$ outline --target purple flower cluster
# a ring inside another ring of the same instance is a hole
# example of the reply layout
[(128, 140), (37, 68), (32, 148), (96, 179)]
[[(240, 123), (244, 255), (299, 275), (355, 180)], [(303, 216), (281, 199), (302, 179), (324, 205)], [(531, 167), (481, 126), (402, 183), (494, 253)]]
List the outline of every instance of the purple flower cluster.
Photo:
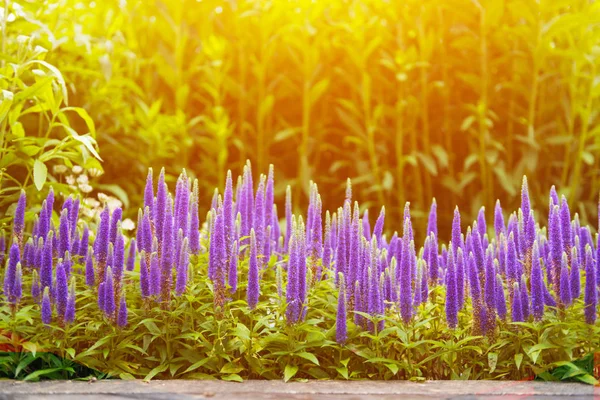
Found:
[(466, 225), (457, 206), (454, 211), (450, 241), (442, 244), (438, 234), (437, 202), (432, 201), (422, 247), (416, 244), (409, 202), (405, 205), (401, 233), (385, 229), (386, 209), (382, 207), (375, 220), (353, 200), (351, 181), (347, 181), (345, 198), (338, 210), (324, 210), (317, 184), (309, 183), (307, 215), (294, 214), (291, 188), (287, 187), (285, 199), (285, 229), (281, 229), (276, 204), (273, 166), (255, 182), (249, 161), (235, 181), (228, 170), (223, 192), (215, 190), (205, 228), (200, 226), (198, 182), (189, 178), (185, 170), (178, 176), (174, 194), (170, 194), (164, 169), (160, 173), (155, 187), (153, 171), (149, 170), (144, 193), (144, 206), (138, 211), (136, 237), (129, 240), (124, 236), (121, 226), (123, 210), (103, 207), (93, 231), (79, 219), (80, 199), (68, 196), (59, 210), (54, 210), (55, 194), (51, 189), (28, 230), (25, 217), (26, 199), (23, 191), (16, 206), (12, 240), (6, 257), (7, 239), (0, 231), (0, 260), (7, 259), (4, 275), (3, 294), (16, 307), (23, 299), (23, 274), (32, 273), (31, 296), (40, 307), (43, 323), (50, 324), (54, 317), (64, 325), (75, 320), (75, 297), (74, 274), (81, 273), (87, 286), (96, 292), (98, 306), (107, 319), (121, 327), (127, 326), (128, 314), (125, 292), (129, 275), (139, 274), (139, 292), (146, 306), (155, 302), (167, 308), (172, 298), (184, 295), (193, 277), (190, 265), (198, 265), (200, 252), (208, 252), (207, 278), (211, 281), (215, 307), (221, 310), (241, 286), (251, 310), (258, 308), (261, 300), (261, 279), (275, 266), (280, 298), (284, 299), (285, 317), (290, 325), (304, 320), (309, 309), (309, 290), (323, 281), (331, 282), (338, 292), (336, 340), (344, 344), (349, 338), (348, 314), (359, 327), (375, 332), (383, 330), (385, 314), (396, 313), (404, 324), (410, 324), (440, 285), (444, 294), (446, 322), (450, 328), (457, 328), (470, 308), (474, 329), (481, 334), (492, 335), (499, 320), (524, 321), (541, 321), (549, 308), (565, 309), (583, 301), (586, 323), (596, 323), (600, 279), (600, 243), (594, 242), (590, 227), (580, 225), (578, 214), (572, 216), (566, 198), (559, 198), (554, 187), (550, 191), (547, 229), (536, 223), (535, 212), (529, 196), (527, 179), (523, 178), (520, 209), (505, 215), (499, 200), (495, 204), (493, 225), (486, 222), (486, 210), (482, 206), (472, 224)]

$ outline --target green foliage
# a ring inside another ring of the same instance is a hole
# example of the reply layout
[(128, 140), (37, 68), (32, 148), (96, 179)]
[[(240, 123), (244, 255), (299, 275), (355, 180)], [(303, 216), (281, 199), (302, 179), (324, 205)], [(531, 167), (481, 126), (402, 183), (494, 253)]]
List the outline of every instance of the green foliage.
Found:
[(2, 21), (2, 55), (0, 70), (0, 208), (5, 208), (16, 201), (22, 188), (26, 189), (29, 199), (42, 199), (40, 192), (50, 183), (58, 191), (69, 193), (71, 189), (57, 180), (52, 168), (57, 165), (69, 167), (77, 166), (102, 172), (101, 159), (97, 149), (95, 124), (85, 108), (69, 106), (69, 88), (62, 72), (49, 60), (59, 44), (46, 24), (24, 4), (5, 2), (1, 14), (8, 17)]

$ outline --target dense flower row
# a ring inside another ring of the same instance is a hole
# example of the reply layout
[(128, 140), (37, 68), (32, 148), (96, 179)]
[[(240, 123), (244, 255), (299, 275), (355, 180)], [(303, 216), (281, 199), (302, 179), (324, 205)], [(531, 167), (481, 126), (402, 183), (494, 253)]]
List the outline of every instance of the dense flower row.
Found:
[[(464, 230), (458, 206), (454, 213), (451, 240), (440, 245), (437, 228), (437, 212), (435, 198), (432, 204), (423, 246), (418, 248), (415, 243), (409, 205), (405, 206), (401, 235), (385, 228), (385, 207), (381, 209), (372, 229), (367, 209), (361, 215), (358, 203), (352, 200), (351, 181), (347, 182), (346, 197), (341, 208), (323, 213), (318, 186), (311, 182), (307, 217), (292, 214), (291, 189), (287, 189), (285, 203), (285, 230), (281, 230), (277, 207), (274, 201), (274, 170), (271, 165), (267, 176), (261, 175), (255, 189), (251, 167), (248, 162), (234, 187), (232, 175), (228, 172), (223, 193), (215, 192), (205, 228), (201, 230), (198, 213), (198, 183), (190, 181), (184, 170), (177, 181), (174, 196), (169, 192), (162, 169), (155, 187), (152, 169), (148, 174), (144, 195), (144, 206), (138, 212), (136, 237), (128, 240), (121, 231), (122, 209), (103, 208), (94, 234), (79, 217), (79, 199), (68, 196), (54, 220), (54, 193), (51, 189), (34, 220), (26, 242), (25, 223), (26, 198), (22, 193), (15, 210), (12, 238), (5, 269), (3, 293), (6, 300), (16, 308), (23, 296), (23, 272), (32, 274), (31, 296), (40, 307), (42, 321), (49, 325), (54, 318), (62, 325), (75, 320), (76, 296), (74, 273), (85, 274), (85, 283), (96, 291), (98, 307), (107, 318), (121, 327), (126, 326), (128, 317), (125, 290), (124, 270), (139, 271), (139, 293), (145, 302), (157, 302), (167, 309), (172, 296), (183, 295), (191, 277), (190, 257), (208, 250), (208, 279), (212, 282), (215, 308), (222, 308), (231, 294), (237, 291), (240, 277), (247, 279), (246, 294), (249, 309), (255, 309), (261, 297), (261, 275), (276, 260), (283, 260), (285, 267), (277, 269), (278, 291), (281, 296), (285, 290), (286, 319), (290, 325), (302, 321), (310, 304), (307, 293), (319, 280), (331, 279), (338, 291), (336, 338), (339, 343), (347, 341), (347, 321), (351, 315), (355, 324), (371, 331), (384, 329), (383, 316), (397, 311), (403, 323), (410, 323), (418, 312), (420, 305), (430, 301), (433, 286), (444, 285), (446, 321), (450, 328), (457, 328), (459, 312), (471, 304), (474, 330), (479, 334), (492, 335), (499, 320), (541, 321), (547, 308), (563, 312), (583, 295), (585, 322), (596, 323), (600, 266), (600, 245), (595, 245), (590, 227), (580, 225), (577, 214), (572, 218), (566, 198), (559, 198), (554, 187), (550, 191), (547, 229), (537, 223), (530, 202), (526, 177), (523, 181), (519, 211), (506, 215), (497, 201), (492, 226), (489, 230), (484, 207), (480, 209), (477, 219)], [(0, 237), (0, 263), (4, 263), (6, 240), (3, 233)], [(203, 236), (207, 236), (208, 245), (202, 246)], [(72, 266), (83, 265), (81, 273)]]

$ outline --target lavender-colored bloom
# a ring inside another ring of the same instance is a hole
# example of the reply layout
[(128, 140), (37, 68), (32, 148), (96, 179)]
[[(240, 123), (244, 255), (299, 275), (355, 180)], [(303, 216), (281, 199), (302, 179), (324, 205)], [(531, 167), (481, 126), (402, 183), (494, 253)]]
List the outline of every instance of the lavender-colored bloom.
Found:
[[(423, 260), (420, 260), (420, 264), (421, 278), (420, 283), (421, 299), (421, 303), (424, 304), (426, 303), (429, 295), (429, 287), (428, 285), (429, 277), (427, 265)], [(458, 295), (460, 296), (460, 292)]]
[(143, 223), (144, 213), (142, 209), (138, 209), (137, 220), (137, 225), (136, 223), (137, 228), (136, 233), (136, 240), (142, 247), (143, 250), (144, 248), (144, 228)]
[(526, 282), (525, 277), (526, 276), (522, 276), (521, 279), (520, 290), (522, 311), (524, 320), (525, 320), (529, 319), (530, 313), (529, 299)]
[(168, 190), (167, 186), (165, 182), (165, 172), (164, 168), (162, 168), (159, 175), (157, 190), (156, 195), (156, 204), (152, 208), (152, 216), (154, 219), (154, 224), (157, 237), (160, 245), (162, 241), (163, 228), (168, 199)]
[(69, 223), (72, 237), (74, 238), (75, 237), (77, 225), (79, 217), (80, 201), (79, 197), (76, 197), (73, 202), (71, 207), (69, 211)]
[(347, 323), (346, 300), (345, 285), (343, 277), (343, 273), (339, 273), (338, 282), (340, 282), (338, 296), (338, 300), (336, 320), (336, 342), (343, 345), (347, 340)]
[(461, 219), (459, 209), (456, 205), (454, 212), (452, 227), (452, 246), (453, 254), (456, 255), (457, 253), (457, 248), (462, 247), (461, 228)]
[(195, 179), (192, 186), (192, 193), (190, 209), (190, 224), (189, 231), (190, 249), (191, 253), (197, 255), (200, 251), (199, 223), (198, 208), (198, 183), (197, 179)]
[(550, 190), (549, 201), (549, 208), (551, 211), (554, 206), (559, 206), (560, 204), (559, 199), (555, 186), (553, 185)]
[[(252, 226), (255, 232), (256, 243), (257, 249), (262, 249), (264, 244), (265, 228), (265, 212), (264, 205), (265, 183), (265, 176), (261, 175), (259, 182), (258, 188), (256, 192), (255, 205)], [(261, 262), (262, 265), (262, 259)]]
[[(584, 299), (585, 307), (584, 311), (586, 324), (594, 324), (596, 321), (598, 296), (596, 284), (596, 271), (594, 267), (593, 256), (591, 247), (589, 244), (586, 248), (586, 261), (585, 266), (586, 264), (585, 274), (586, 272)], [(600, 263), (600, 259), (596, 261)]]
[(146, 208), (142, 218), (142, 222), (141, 226), (138, 226), (138, 231), (141, 231), (138, 243), (140, 250), (144, 250), (148, 253), (152, 252), (152, 243), (153, 239), (152, 230), (152, 225), (151, 225), (149, 208)]
[(516, 294), (521, 293), (518, 281), (513, 283), (513, 291), (516, 295), (513, 296), (513, 300), (511, 306), (511, 317), (513, 322), (524, 322), (523, 309), (521, 303), (521, 296)]
[(22, 296), (22, 268), (21, 263), (17, 263), (16, 268), (14, 279), (12, 287), (10, 291), (10, 296), (9, 301), (14, 304), (18, 304)]
[(234, 294), (237, 290), (238, 276), (237, 278), (238, 270), (237, 272), (239, 253), (238, 244), (237, 240), (232, 243), (231, 255), (229, 260), (228, 283), (230, 287), (230, 292)]
[(111, 267), (108, 267), (106, 273), (106, 278), (104, 284), (104, 310), (106, 315), (110, 317), (114, 314), (116, 309), (115, 298), (115, 292), (114, 287), (113, 276)]
[(445, 305), (446, 319), (448, 326), (452, 329), (456, 328), (458, 324), (458, 320), (457, 316), (458, 312), (458, 305), (456, 289), (456, 275), (454, 267), (455, 262), (454, 257), (453, 247), (450, 247), (445, 279), (446, 291)]
[(149, 284), (150, 294), (157, 296), (161, 293), (161, 275), (158, 257), (157, 252), (152, 252), (150, 259), (150, 265), (149, 272), (150, 280)]
[(322, 263), (323, 267), (327, 270), (331, 267), (332, 252), (332, 241), (331, 234), (332, 236), (331, 227), (331, 219), (329, 211), (327, 209), (326, 213), (325, 224), (325, 233), (323, 246), (322, 259)]
[(570, 305), (572, 301), (572, 297), (570, 284), (569, 279), (568, 258), (566, 253), (563, 253), (560, 274), (560, 279), (559, 290), (561, 303), (566, 306)]
[[(376, 267), (377, 261), (374, 259), (372, 265), (369, 269), (369, 280), (368, 293), (367, 306), (368, 312), (371, 316), (376, 317), (380, 317), (383, 313), (383, 309), (380, 309), (381, 297), (381, 292), (379, 274)], [(369, 321), (369, 328), (373, 333), (375, 330), (375, 325)]]
[[(315, 202), (313, 210), (313, 217), (310, 229), (311, 233), (309, 245), (308, 255), (313, 257), (315, 259), (322, 258), (323, 244), (322, 219), (322, 203), (320, 195), (316, 192), (315, 198)], [(316, 184), (315, 189), (316, 191)], [(357, 224), (358, 227), (358, 221)]]
[(557, 307), (557, 302), (549, 291), (546, 285), (544, 283), (543, 288), (544, 304), (549, 307)]
[(106, 262), (108, 254), (109, 241), (110, 219), (110, 214), (109, 210), (106, 205), (100, 215), (100, 219), (97, 230), (94, 245), (94, 254), (99, 265), (102, 272), (104, 266), (106, 266)]
[(298, 231), (299, 241), (297, 250), (298, 264), (298, 302), (300, 306), (301, 313), (299, 316), (302, 320), (306, 311), (304, 307), (306, 300), (306, 286), (307, 276), (306, 253), (306, 239), (304, 234), (305, 230), (305, 226), (301, 215), (298, 220)]
[(94, 285), (95, 283), (95, 272), (93, 262), (93, 250), (89, 249), (87, 254), (85, 262), (85, 271), (86, 285), (90, 286), (90, 287)]
[(571, 219), (569, 207), (565, 196), (562, 196), (561, 200), (560, 213), (560, 223), (562, 239), (562, 251), (567, 252), (567, 255), (570, 255), (570, 250), (573, 244), (573, 240), (571, 228)]
[(175, 199), (175, 225), (174, 229), (177, 233), (181, 229), (183, 232), (183, 236), (188, 237), (188, 215), (190, 199), (189, 181), (185, 169), (184, 169), (178, 179), (177, 183)]
[(268, 225), (272, 223), (273, 219), (274, 192), (274, 166), (270, 163), (269, 167), (265, 191), (265, 199), (264, 197), (265, 205), (265, 225)]
[(79, 238), (77, 233), (74, 234), (74, 238), (72, 241), (71, 245), (71, 249), (70, 254), (72, 254), (76, 257), (77, 257), (79, 253), (79, 249), (80, 245)]
[(106, 286), (105, 282), (103, 282), (99, 284), (98, 291), (98, 295), (97, 302), (99, 309), (105, 313), (106, 313), (105, 308), (105, 286)]
[(487, 231), (487, 225), (485, 217), (485, 207), (483, 206), (479, 209), (477, 220), (477, 225), (480, 236), (483, 237), (486, 235)]
[(15, 211), (13, 229), (13, 233), (16, 238), (20, 247), (22, 245), (23, 237), (23, 233), (25, 225), (25, 221), (26, 197), (25, 191), (22, 189), (19, 197)]
[[(461, 310), (464, 306), (465, 288), (465, 260), (463, 251), (460, 247), (457, 251), (455, 267), (456, 280), (455, 278), (456, 285), (457, 310)], [(437, 258), (437, 252), (433, 258)], [(437, 266), (437, 261), (435, 265)]]
[(494, 222), (494, 227), (496, 236), (499, 237), (502, 232), (505, 232), (505, 224), (502, 209), (500, 202), (500, 200), (497, 200), (495, 205)]
[(145, 251), (142, 250), (141, 254), (140, 263), (140, 290), (142, 298), (146, 298), (151, 295), (150, 288), (149, 276), (150, 274), (149, 270), (146, 256)]
[(383, 232), (385, 216), (385, 206), (382, 206), (382, 208), (379, 215), (374, 227), (373, 234), (377, 239), (379, 243)]
[(126, 301), (124, 293), (121, 296), (120, 302), (117, 319), (117, 323), (118, 327), (122, 328), (128, 325), (128, 313)]
[(42, 302), (41, 307), (41, 316), (42, 322), (46, 325), (50, 324), (52, 320), (52, 308), (50, 300), (49, 291), (50, 287), (45, 287), (44, 289)]
[(291, 238), (292, 228), (292, 198), (291, 187), (288, 185), (286, 189), (285, 205), (286, 225), (286, 234), (284, 244), (286, 251), (289, 251), (289, 242)]
[(36, 303), (40, 303), (41, 290), (39, 278), (36, 270), (33, 270), (32, 277), (32, 284), (31, 293), (32, 297)]
[(345, 198), (345, 202), (351, 202), (352, 200), (352, 185), (350, 177), (349, 179), (348, 177), (346, 183)]
[(112, 213), (111, 220), (110, 218), (109, 237), (109, 242), (115, 244), (115, 241), (117, 237), (118, 229), (119, 226), (122, 218), (122, 209), (118, 206)]
[(25, 244), (23, 252), (23, 258), (22, 263), (24, 267), (34, 267), (35, 249), (33, 238), (29, 238), (27, 242)]
[(128, 252), (127, 262), (126, 267), (127, 271), (133, 271), (135, 266), (135, 262), (137, 250), (136, 242), (135, 238), (130, 241)]
[[(348, 213), (344, 211), (340, 214), (338, 214), (338, 235), (336, 253), (335, 262), (336, 272), (335, 277), (337, 278), (340, 272), (347, 274), (347, 253), (346, 230), (350, 230), (348, 218)], [(349, 209), (349, 204), (347, 201), (344, 206), (345, 209)]]
[(225, 277), (224, 272), (224, 267), (226, 260), (226, 253), (224, 235), (224, 227), (223, 214), (213, 209), (213, 214), (214, 222), (212, 231), (210, 237), (209, 266), (208, 275), (213, 282), (224, 282)]
[[(44, 238), (40, 237), (38, 238), (37, 239), (37, 245), (34, 245), (34, 250), (33, 267), (37, 269), (40, 269), (42, 265), (43, 254), (44, 246)], [(1, 254), (0, 252), (0, 256), (1, 258)], [(0, 263), (1, 265), (1, 261), (0, 259)]]
[(174, 263), (175, 251), (174, 222), (171, 207), (167, 206), (166, 212), (164, 214), (163, 227), (161, 261), (160, 259), (161, 271), (161, 290), (162, 300), (165, 301), (169, 300), (172, 282), (172, 272)]
[(529, 192), (528, 187), (527, 177), (523, 176), (521, 191), (521, 209), (523, 213), (524, 216), (526, 217), (530, 214), (531, 208)]
[(542, 319), (544, 311), (544, 287), (543, 275), (540, 262), (540, 258), (538, 242), (536, 240), (533, 245), (532, 254), (532, 264), (530, 281), (531, 287), (531, 307), (534, 320), (539, 321)]
[(226, 252), (227, 260), (229, 260), (231, 256), (231, 247), (233, 240), (235, 240), (234, 228), (233, 201), (233, 190), (232, 175), (230, 170), (228, 170), (227, 174), (225, 187), (223, 201), (223, 211), (224, 235), (226, 248)]
[(56, 300), (57, 314), (60, 316), (64, 316), (68, 297), (68, 286), (67, 275), (64, 266), (64, 262), (60, 262), (57, 264), (56, 273)]
[(114, 245), (114, 264), (112, 264), (115, 281), (119, 282), (121, 279), (123, 274), (125, 263), (125, 249), (124, 238), (120, 231), (120, 228), (119, 228), (116, 235)]
[(428, 237), (432, 232), (436, 237), (438, 237), (437, 218), (437, 203), (435, 198), (433, 198), (429, 213), (427, 229), (426, 233)]
[(42, 262), (40, 270), (40, 277), (42, 288), (52, 286), (53, 257), (53, 232), (49, 231), (45, 241), (42, 256)]
[(179, 258), (178, 260), (176, 280), (176, 294), (179, 296), (183, 294), (186, 290), (188, 273), (189, 255), (189, 250), (188, 237), (184, 238)]
[(496, 270), (494, 267), (493, 253), (492, 249), (488, 247), (485, 258), (485, 272), (484, 295), (484, 299), (486, 306), (490, 309), (495, 309), (495, 282)]
[[(410, 238), (405, 235), (402, 240), (402, 258), (400, 264), (399, 278), (400, 286), (400, 311), (402, 319), (406, 324), (411, 320), (413, 311), (411, 302), (412, 298), (411, 273), (410, 246), (409, 239)], [(404, 219), (404, 231), (407, 232), (409, 221), (408, 219)]]
[(414, 236), (411, 217), (410, 212), (410, 204), (411, 203), (407, 202), (405, 204), (403, 216), (403, 237), (408, 237), (409, 241), (414, 240)]
[(500, 274), (496, 274), (496, 298), (495, 296), (496, 305), (495, 303), (497, 313), (500, 319), (505, 320), (507, 315), (507, 310), (505, 294), (504, 292), (502, 278)]
[(84, 221), (83, 225), (83, 229), (80, 241), (79, 240), (78, 255), (82, 258), (86, 256), (88, 252), (89, 242), (89, 229), (88, 225)]
[(18, 244), (14, 241), (10, 249), (8, 263), (5, 274), (4, 279), (4, 283), (3, 290), (6, 297), (10, 300), (12, 294), (12, 290), (14, 285), (17, 271), (17, 265), (19, 265), (21, 260), (20, 257), (20, 252)]
[(508, 281), (512, 289), (512, 283), (517, 280), (517, 263), (518, 263), (516, 250), (516, 246), (513, 233), (511, 232), (508, 239), (506, 258), (506, 273)]
[(297, 254), (298, 240), (295, 233), (297, 229), (296, 227), (295, 216), (292, 216), (291, 224), (294, 229), (292, 229), (289, 244), (289, 256), (287, 270), (288, 279), (286, 289), (286, 301), (287, 305), (286, 312), (286, 318), (289, 323), (294, 323), (298, 320), (299, 306), (297, 298), (298, 296), (298, 259)]
[(550, 252), (549, 281), (557, 285), (560, 272), (560, 268), (563, 249), (560, 220), (559, 207), (554, 205), (549, 218), (549, 227), (548, 238), (550, 245)]
[(363, 214), (362, 221), (363, 234), (366, 239), (369, 239), (371, 236), (371, 229), (369, 219), (369, 214), (368, 209), (365, 209)]
[(429, 242), (427, 256), (426, 261), (428, 265), (430, 281), (433, 285), (437, 285), (439, 281), (439, 266), (438, 247), (437, 236), (432, 233), (429, 237)]
[(64, 208), (61, 214), (60, 218), (59, 231), (59, 237), (58, 256), (63, 257), (65, 253), (71, 251), (71, 237), (68, 216), (68, 210)]
[(152, 211), (154, 199), (153, 184), (153, 169), (149, 167), (148, 171), (145, 188), (144, 193), (144, 208), (148, 207), (150, 216), (152, 215)]
[(75, 292), (74, 281), (72, 281), (72, 284), (70, 288), (69, 293), (67, 300), (65, 312), (64, 317), (64, 322), (68, 324), (74, 322), (75, 318)]
[(577, 252), (577, 248), (573, 246), (571, 253), (571, 264), (570, 279), (570, 283), (571, 295), (572, 299), (576, 299), (580, 297), (581, 293), (580, 271)]

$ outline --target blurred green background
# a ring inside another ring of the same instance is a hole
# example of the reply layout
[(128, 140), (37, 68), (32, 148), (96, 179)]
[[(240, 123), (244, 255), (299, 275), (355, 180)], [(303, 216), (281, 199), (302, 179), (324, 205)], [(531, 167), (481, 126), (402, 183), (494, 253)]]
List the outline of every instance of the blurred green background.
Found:
[[(270, 162), (276, 166), (276, 198), (281, 205), (286, 184), (294, 184), (295, 206), (304, 208), (309, 180), (317, 181), (327, 209), (337, 207), (342, 201), (346, 176), (352, 178), (355, 198), (374, 213), (385, 203), (390, 227), (401, 214), (406, 200), (411, 202), (417, 233), (423, 228), (432, 196), (437, 197), (442, 237), (448, 236), (453, 207), (458, 203), (466, 221), (474, 218), (480, 205), (486, 206), (490, 220), (496, 197), (506, 207), (517, 208), (522, 174), (527, 174), (537, 213), (547, 213), (547, 193), (552, 184), (569, 197), (571, 208), (586, 222), (594, 223), (600, 185), (600, 3), (587, 0), (396, 0), (288, 0), (101, 1), (73, 0), (46, 1), (6, 0), (2, 4), (2, 46), (0, 124), (0, 214), (8, 215), (22, 185), (32, 200), (41, 199), (51, 184), (58, 192), (111, 193), (130, 206), (131, 216), (140, 202), (147, 168), (165, 166), (172, 179), (183, 167), (200, 180), (203, 212), (208, 209), (214, 186), (222, 187), (227, 168), (238, 174), (247, 158), (256, 172), (266, 172)], [(86, 178), (70, 174), (72, 166), (82, 166)]]

